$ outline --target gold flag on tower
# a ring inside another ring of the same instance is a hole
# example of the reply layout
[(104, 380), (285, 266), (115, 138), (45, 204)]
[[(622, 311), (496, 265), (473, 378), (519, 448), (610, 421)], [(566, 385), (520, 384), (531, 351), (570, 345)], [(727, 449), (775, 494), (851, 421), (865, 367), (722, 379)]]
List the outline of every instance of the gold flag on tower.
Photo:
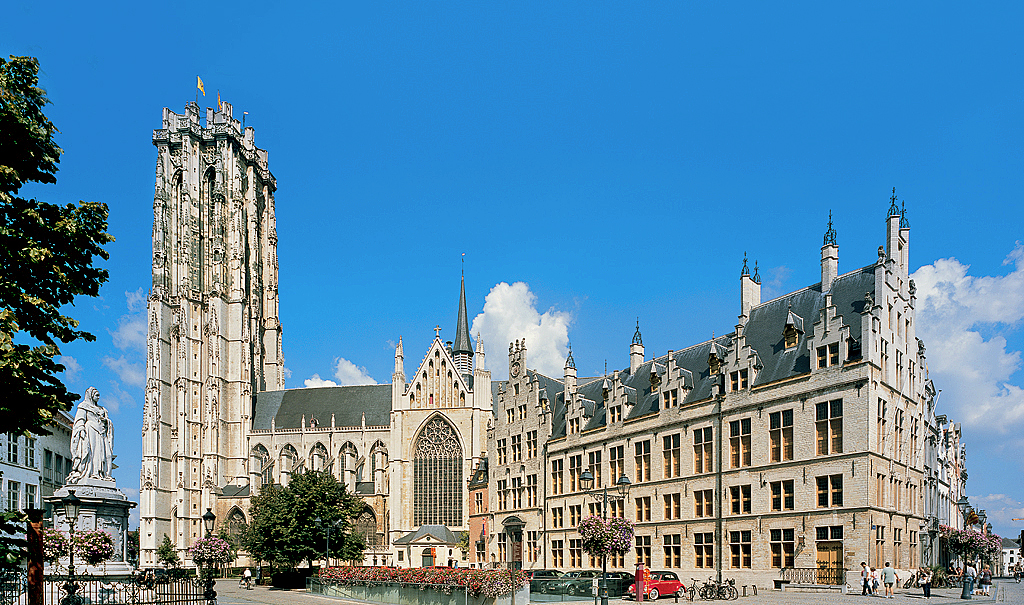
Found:
[(199, 76), (197, 74), (197, 87), (203, 94), (205, 98), (205, 91), (203, 82)]

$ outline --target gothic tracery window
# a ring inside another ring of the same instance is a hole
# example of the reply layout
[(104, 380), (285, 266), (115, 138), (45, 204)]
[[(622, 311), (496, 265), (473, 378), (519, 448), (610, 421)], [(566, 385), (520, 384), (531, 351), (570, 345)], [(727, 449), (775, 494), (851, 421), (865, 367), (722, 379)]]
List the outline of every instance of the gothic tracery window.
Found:
[(462, 500), (463, 492), (463, 452), (457, 436), (452, 426), (443, 418), (436, 416), (428, 422), (421, 432), (414, 446), (414, 525), (439, 524), (450, 526), (461, 526), (463, 522)]
[(243, 535), (246, 524), (244, 514), (237, 508), (233, 508), (229, 514), (227, 520), (227, 524), (228, 534), (234, 539), (236, 544), (240, 543), (241, 536)]
[(252, 467), (251, 472), (259, 476), (259, 486), (273, 484), (273, 464), (271, 460), (269, 452), (261, 445), (257, 445), (253, 448), (251, 459)]
[(352, 529), (353, 534), (363, 536), (366, 546), (370, 547), (379, 545), (377, 530), (377, 525), (375, 516), (371, 510), (367, 508), (356, 518)]

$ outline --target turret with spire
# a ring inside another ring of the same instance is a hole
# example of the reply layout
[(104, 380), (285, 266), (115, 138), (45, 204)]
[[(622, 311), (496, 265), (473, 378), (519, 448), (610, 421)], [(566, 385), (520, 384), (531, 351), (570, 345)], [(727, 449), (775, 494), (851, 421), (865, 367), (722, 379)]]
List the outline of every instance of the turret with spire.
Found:
[(823, 245), (821, 249), (821, 290), (824, 294), (830, 291), (833, 282), (838, 275), (838, 249), (836, 232), (833, 226), (831, 210), (830, 210), (828, 225), (823, 240)]
[(466, 303), (465, 282), (463, 274), (461, 281), (461, 287), (456, 335), (452, 347), (453, 356), (456, 367), (460, 374), (468, 377), (472, 372), (472, 358), (474, 354), (469, 334), (468, 316)]
[(639, 326), (639, 318), (637, 318), (636, 330), (630, 347), (630, 373), (632, 374), (636, 372), (639, 367), (644, 361), (645, 353)]

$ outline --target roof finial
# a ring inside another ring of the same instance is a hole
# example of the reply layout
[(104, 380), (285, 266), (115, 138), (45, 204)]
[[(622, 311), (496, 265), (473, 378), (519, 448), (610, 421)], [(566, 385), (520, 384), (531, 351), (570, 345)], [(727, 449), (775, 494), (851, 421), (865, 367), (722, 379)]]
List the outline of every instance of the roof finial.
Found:
[(824, 246), (830, 246), (828, 245), (836, 246), (836, 232), (833, 227), (832, 217), (832, 213), (830, 209), (829, 215), (828, 228), (824, 236)]
[(759, 275), (758, 263), (759, 262), (755, 261), (754, 272), (752, 279), (754, 282), (760, 285), (761, 281), (761, 279)]
[(891, 203), (890, 208), (888, 212), (888, 217), (899, 216), (900, 214), (899, 208), (898, 208), (896, 203), (897, 199), (895, 192), (895, 188), (894, 186), (892, 192), (892, 196), (890, 199)]
[(565, 369), (576, 369), (572, 352), (571, 343), (569, 343), (568, 349), (568, 353), (565, 365)]
[(639, 318), (637, 318), (636, 330), (632, 340), (632, 344), (643, 345), (640, 331), (639, 322)]
[(906, 217), (905, 204), (905, 200), (901, 201), (900, 222), (900, 229), (910, 228), (909, 222)]
[(741, 277), (750, 275), (749, 271), (747, 256), (747, 252), (744, 250), (743, 265), (741, 271)]
[(465, 253), (462, 253), (462, 262), (461, 273), (464, 278), (464, 269), (465, 257)]

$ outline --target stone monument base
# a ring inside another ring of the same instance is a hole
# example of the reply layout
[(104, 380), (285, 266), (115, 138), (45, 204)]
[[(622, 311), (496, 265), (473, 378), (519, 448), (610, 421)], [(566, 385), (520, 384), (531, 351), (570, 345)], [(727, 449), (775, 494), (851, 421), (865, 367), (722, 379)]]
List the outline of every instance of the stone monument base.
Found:
[[(61, 487), (45, 500), (52, 505), (54, 513), (54, 528), (66, 534), (69, 527), (62, 500), (73, 490), (81, 502), (75, 531), (102, 530), (111, 534), (114, 544), (114, 555), (107, 561), (95, 566), (90, 566), (76, 556), (75, 565), (76, 574), (85, 574), (109, 577), (113, 579), (127, 576), (133, 571), (127, 559), (127, 538), (129, 510), (137, 505), (129, 500), (118, 490), (114, 482), (95, 478), (90, 478), (77, 484)], [(68, 560), (64, 558), (46, 570), (50, 573), (67, 574)]]

